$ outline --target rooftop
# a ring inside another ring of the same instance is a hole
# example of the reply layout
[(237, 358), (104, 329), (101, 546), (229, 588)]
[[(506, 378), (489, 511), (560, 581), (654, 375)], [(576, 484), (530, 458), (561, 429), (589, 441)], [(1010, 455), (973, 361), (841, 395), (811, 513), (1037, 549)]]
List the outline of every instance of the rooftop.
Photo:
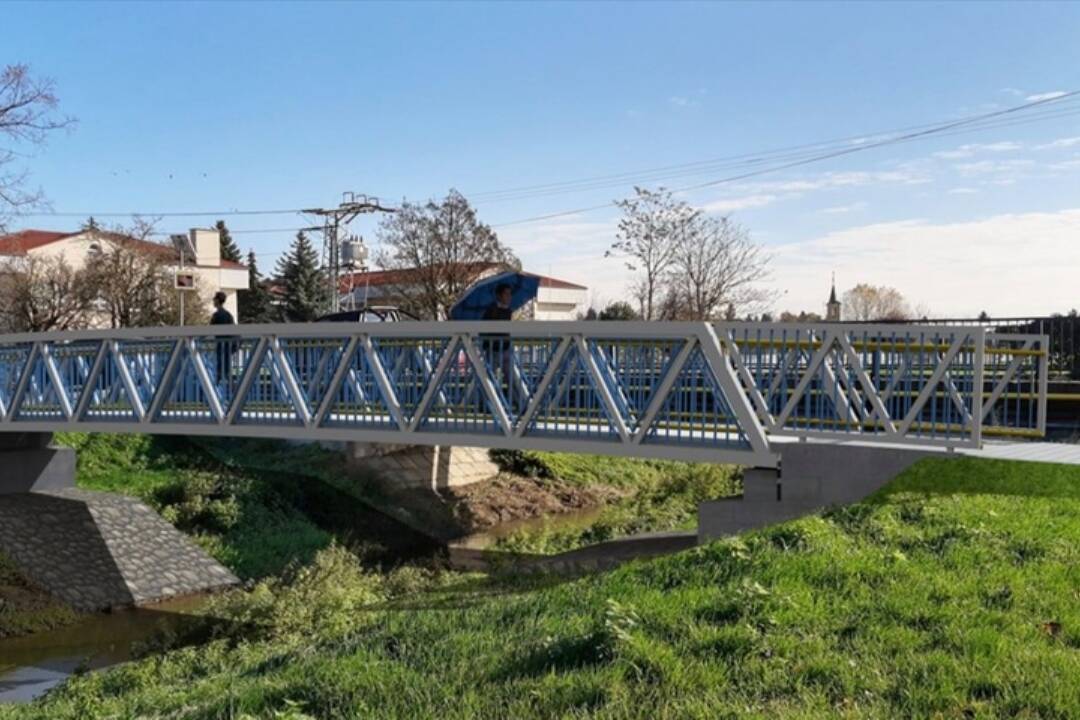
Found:
[[(17, 257), (26, 256), (28, 252), (59, 241), (85, 234), (90, 231), (63, 232), (34, 229), (27, 229), (0, 236), (0, 256)], [(92, 232), (101, 237), (130, 245), (151, 253), (159, 254), (179, 263), (179, 253), (171, 245), (143, 240), (117, 233), (99, 230)], [(221, 259), (219, 267), (234, 269), (248, 269), (242, 263)]]

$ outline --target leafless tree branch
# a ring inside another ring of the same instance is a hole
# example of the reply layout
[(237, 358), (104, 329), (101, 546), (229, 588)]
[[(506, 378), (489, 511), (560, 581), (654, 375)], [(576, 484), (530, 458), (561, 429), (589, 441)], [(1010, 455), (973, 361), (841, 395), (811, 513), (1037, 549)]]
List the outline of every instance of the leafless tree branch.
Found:
[[(58, 99), (55, 93), (55, 84), (51, 79), (33, 76), (26, 64), (7, 65), (0, 73), (0, 138), (6, 137), (9, 142), (16, 144), (42, 145), (51, 132), (72, 126), (75, 119), (58, 113)], [(14, 167), (17, 155), (9, 148), (0, 148), (0, 231), (6, 218), (42, 203), (44, 194), (39, 190), (27, 190), (28, 172), (23, 168)]]

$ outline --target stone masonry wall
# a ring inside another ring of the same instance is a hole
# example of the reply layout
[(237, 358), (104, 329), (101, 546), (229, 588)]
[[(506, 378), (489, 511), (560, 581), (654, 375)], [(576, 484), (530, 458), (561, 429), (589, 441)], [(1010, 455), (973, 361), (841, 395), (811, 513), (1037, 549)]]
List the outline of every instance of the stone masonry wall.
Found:
[(142, 502), (125, 496), (70, 488), (0, 496), (0, 551), (10, 558), (31, 581), (78, 610), (88, 611), (146, 603), (225, 587), (239, 583), (238, 579)]

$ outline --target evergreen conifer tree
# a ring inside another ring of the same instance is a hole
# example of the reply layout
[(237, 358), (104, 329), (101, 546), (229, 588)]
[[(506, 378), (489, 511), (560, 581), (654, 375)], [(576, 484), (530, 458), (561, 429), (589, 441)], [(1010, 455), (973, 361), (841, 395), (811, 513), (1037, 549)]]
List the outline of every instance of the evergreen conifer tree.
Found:
[(284, 288), (284, 309), (287, 320), (297, 322), (310, 322), (325, 312), (329, 300), (324, 274), (319, 266), (319, 258), (317, 252), (302, 230), (297, 235), (287, 255), (279, 259), (276, 270)]
[(243, 323), (264, 323), (277, 322), (279, 314), (271, 301), (271, 296), (257, 267), (255, 254), (253, 250), (249, 252), (247, 260), (249, 280), (247, 289), (238, 291), (238, 299), (239, 321)]
[(222, 260), (227, 260), (237, 262), (241, 262), (241, 251), (233, 240), (225, 223), (223, 220), (218, 220), (214, 227), (219, 231), (220, 239), (220, 255)]

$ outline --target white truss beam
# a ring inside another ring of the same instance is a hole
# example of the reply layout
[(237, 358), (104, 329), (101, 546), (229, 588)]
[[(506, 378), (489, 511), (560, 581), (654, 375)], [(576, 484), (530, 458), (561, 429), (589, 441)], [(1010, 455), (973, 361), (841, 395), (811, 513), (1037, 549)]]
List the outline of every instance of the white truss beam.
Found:
[[(1046, 336), (1010, 336), (1012, 345), (993, 345), (982, 328), (807, 324), (417, 322), (356, 325), (317, 324), (176, 328), (141, 328), (0, 336), (0, 366), (13, 392), (0, 403), (0, 432), (73, 430), (339, 439), (376, 442), (548, 449), (762, 465), (775, 464), (769, 434), (813, 438), (860, 438), (912, 445), (977, 444), (995, 406), (1007, 401), (1033, 403), (1027, 420), (1008, 419), (1017, 431), (1032, 432), (1045, 428)], [(681, 418), (678, 431), (656, 426), (692, 356), (700, 351), (731, 411), (729, 416), (704, 411)], [(228, 352), (236, 374), (226, 402), (201, 352)], [(273, 382), (277, 408), (245, 417), (243, 408), (256, 382)], [(931, 403), (956, 404), (959, 418), (943, 429), (922, 421)], [(490, 336), (506, 337), (505, 354), (489, 359), (478, 344)], [(467, 407), (439, 411), (440, 423), (425, 422), (447, 397), (460, 398), (464, 389)], [(93, 410), (97, 403), (113, 404), (125, 395), (132, 410), (103, 416)], [(621, 363), (665, 346), (662, 376), (656, 362)], [(816, 401), (811, 414), (801, 405), (810, 393), (822, 393), (837, 402), (834, 409)], [(515, 406), (509, 408), (495, 377), (506, 368)], [(461, 362), (468, 368), (469, 386), (444, 384)], [(1004, 360), (994, 363), (991, 387), (984, 387), (984, 353)], [(335, 402), (347, 386), (361, 407)], [(479, 411), (484, 431), (465, 432)], [(589, 385), (588, 392), (569, 392), (575, 379)], [(399, 372), (388, 373), (380, 343)], [(784, 407), (773, 413), (777, 393), (786, 393)], [(485, 399), (487, 410), (472, 407), (477, 392)], [(396, 386), (397, 377), (418, 383), (416, 387)], [(645, 407), (629, 408), (631, 398), (641, 397)], [(420, 399), (410, 413), (400, 401)], [(596, 431), (609, 420), (615, 434)], [(969, 383), (974, 396), (970, 408), (966, 400)], [(566, 368), (571, 353), (581, 358)], [(640, 387), (652, 388), (646, 402)], [(108, 372), (109, 387), (98, 387)]]

